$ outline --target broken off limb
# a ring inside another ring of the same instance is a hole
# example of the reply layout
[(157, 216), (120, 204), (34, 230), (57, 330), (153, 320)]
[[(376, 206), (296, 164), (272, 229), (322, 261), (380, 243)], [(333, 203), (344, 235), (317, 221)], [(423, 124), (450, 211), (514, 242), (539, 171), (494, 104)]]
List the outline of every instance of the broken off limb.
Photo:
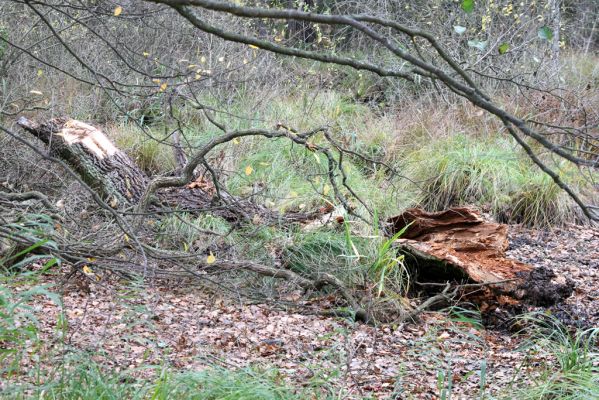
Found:
[(40, 125), (22, 116), (16, 123), (49, 146), (50, 152), (67, 162), (82, 178), (89, 185), (108, 201), (114, 207), (127, 204), (134, 204), (138, 201), (145, 190), (149, 179), (127, 154), (117, 148), (102, 131), (92, 126), (79, 121), (66, 118), (56, 118)]
[[(106, 200), (111, 207), (116, 208), (137, 205), (147, 190), (151, 180), (124, 151), (118, 149), (110, 139), (99, 129), (83, 122), (63, 117), (52, 119), (43, 123), (37, 123), (21, 116), (17, 121), (18, 125), (35, 136), (48, 146), (51, 153), (64, 161), (80, 175), (84, 182)], [(184, 186), (159, 189), (154, 195), (148, 211), (158, 213), (173, 210), (180, 210), (188, 212), (209, 212), (230, 221), (245, 220), (250, 223), (257, 221), (266, 224), (275, 224), (281, 222), (302, 222), (319, 217), (320, 213), (287, 213), (283, 215), (245, 199), (240, 199), (225, 193), (222, 198), (215, 196), (213, 185), (204, 186), (195, 181)]]

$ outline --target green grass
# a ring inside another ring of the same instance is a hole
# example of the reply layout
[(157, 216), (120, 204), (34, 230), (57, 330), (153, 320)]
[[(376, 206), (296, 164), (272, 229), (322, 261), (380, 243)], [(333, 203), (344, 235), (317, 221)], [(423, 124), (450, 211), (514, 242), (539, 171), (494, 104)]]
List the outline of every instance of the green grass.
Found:
[[(405, 172), (417, 183), (409, 190), (420, 190), (420, 195), (416, 203), (430, 210), (441, 210), (451, 206), (472, 204), (487, 208), (499, 221), (521, 223), (531, 226), (557, 225), (578, 220), (579, 216), (578, 208), (558, 186), (553, 182), (551, 178), (538, 169), (510, 140), (497, 137), (475, 137), (462, 134), (458, 134), (426, 144), (419, 149), (407, 153)], [(558, 165), (549, 162), (562, 178), (577, 190), (589, 187), (575, 167), (565, 162)]]
[[(599, 327), (580, 330), (575, 330), (562, 324), (558, 319), (549, 314), (540, 313), (526, 314), (519, 318), (519, 323), (525, 325), (524, 334), (528, 337), (522, 350), (532, 355), (549, 357), (549, 361), (542, 361), (540, 366), (536, 367), (534, 373), (526, 377), (532, 382), (525, 386), (512, 388), (516, 391), (509, 391), (507, 398), (546, 400), (552, 399), (583, 400), (599, 398)], [(526, 369), (527, 365), (523, 365), (519, 372)]]
[(519, 173), (522, 167), (515, 150), (506, 142), (499, 142), (491, 143), (462, 134), (458, 134), (449, 138), (438, 140), (408, 154), (406, 162), (407, 175), (416, 181), (422, 189), (422, 194), (419, 202), (428, 209), (439, 210), (458, 204), (494, 202), (494, 209), (503, 201), (507, 200), (508, 194), (513, 183), (511, 176)]
[(196, 243), (200, 243), (205, 244), (214, 239), (215, 235), (225, 235), (230, 229), (230, 224), (221, 218), (210, 215), (193, 216), (182, 214), (178, 215), (167, 216), (159, 220), (155, 226), (156, 240), (166, 247), (182, 250), (191, 248)]
[(171, 140), (166, 138), (169, 133), (161, 132), (159, 128), (148, 129), (146, 133), (134, 123), (128, 124), (121, 124), (110, 127), (107, 133), (120, 149), (125, 150), (128, 154), (137, 164), (140, 168), (150, 175), (153, 175), (173, 170), (175, 166), (173, 151), (170, 145)]
[[(35, 398), (53, 400), (118, 400), (122, 399), (141, 400), (181, 399), (200, 400), (297, 400), (305, 398), (317, 398), (315, 394), (303, 389), (292, 388), (284, 382), (276, 370), (264, 371), (249, 369), (228, 370), (214, 367), (198, 372), (177, 372), (164, 368), (154, 371), (147, 369), (121, 373), (113, 372), (93, 362), (87, 361), (83, 354), (79, 354), (65, 361), (55, 378), (40, 385), (16, 387), (4, 394), (3, 398), (10, 399)], [(143, 372), (157, 374), (157, 378), (147, 379), (136, 378), (134, 372)]]

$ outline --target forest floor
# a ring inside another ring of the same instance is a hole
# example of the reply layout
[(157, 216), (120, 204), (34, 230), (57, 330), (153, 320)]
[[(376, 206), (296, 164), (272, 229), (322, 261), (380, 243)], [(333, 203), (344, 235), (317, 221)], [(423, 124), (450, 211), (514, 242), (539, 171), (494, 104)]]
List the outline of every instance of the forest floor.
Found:
[[(169, 365), (178, 370), (200, 370), (216, 365), (233, 368), (251, 365), (263, 368), (276, 368), (284, 379), (295, 385), (329, 387), (343, 398), (387, 398), (394, 393), (393, 398), (438, 398), (444, 390), (455, 398), (475, 398), (483, 385), (486, 393), (496, 393), (517, 386), (535, 374), (518, 374), (554, 362), (542, 353), (533, 354), (519, 349), (525, 339), (503, 326), (486, 329), (443, 312), (426, 312), (419, 322), (390, 326), (371, 326), (340, 319), (289, 312), (262, 304), (248, 304), (216, 292), (188, 284), (160, 281), (151, 286), (134, 286), (114, 278), (93, 282), (71, 283), (64, 288), (63, 303), (69, 326), (66, 342), (69, 347), (85, 352), (95, 360), (117, 372), (149, 365)], [(574, 293), (564, 304), (550, 311), (568, 323), (584, 326), (599, 326), (599, 229), (575, 226), (537, 232), (516, 226), (511, 228), (509, 256), (539, 266), (546, 266), (558, 275), (558, 279), (571, 278), (576, 286)], [(45, 346), (53, 346), (60, 309), (53, 302), (47, 301), (36, 305)], [(60, 275), (43, 278), (55, 283)], [(138, 369), (137, 374), (151, 373), (151, 370)]]

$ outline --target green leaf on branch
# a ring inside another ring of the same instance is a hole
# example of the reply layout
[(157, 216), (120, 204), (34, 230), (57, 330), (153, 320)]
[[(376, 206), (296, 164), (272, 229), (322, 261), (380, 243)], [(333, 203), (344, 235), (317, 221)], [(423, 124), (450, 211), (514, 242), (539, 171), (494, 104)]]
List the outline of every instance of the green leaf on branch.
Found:
[(461, 8), (467, 13), (471, 13), (474, 9), (474, 0), (463, 0), (461, 3)]
[(481, 51), (484, 51), (487, 45), (487, 41), (473, 40), (469, 40), (468, 42), (468, 46), (476, 48)]
[(456, 25), (457, 26), (453, 26), (454, 31), (459, 34), (461, 35), (462, 34), (466, 31), (467, 28), (462, 26)]
[(502, 43), (498, 48), (499, 54), (505, 54), (509, 49), (509, 44), (507, 43)]
[(545, 26), (540, 27), (538, 31), (538, 36), (539, 38), (544, 40), (551, 41), (553, 37), (553, 32), (550, 28), (545, 25)]

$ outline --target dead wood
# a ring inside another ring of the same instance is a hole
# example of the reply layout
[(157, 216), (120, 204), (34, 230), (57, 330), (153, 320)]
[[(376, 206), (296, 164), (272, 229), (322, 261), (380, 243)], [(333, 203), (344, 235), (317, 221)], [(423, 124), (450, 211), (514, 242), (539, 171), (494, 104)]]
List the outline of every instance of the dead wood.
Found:
[(415, 268), (420, 282), (447, 282), (479, 284), (485, 288), (477, 291), (476, 296), (469, 298), (481, 304), (493, 302), (516, 304), (523, 300), (536, 304), (550, 305), (560, 301), (569, 296), (572, 291), (571, 285), (552, 281), (550, 274), (540, 272), (532, 266), (506, 257), (505, 252), (509, 246), (507, 225), (487, 221), (474, 209), (464, 207), (450, 209), (442, 212), (430, 213), (418, 208), (410, 209), (388, 221), (392, 227), (392, 232), (397, 232), (408, 226), (402, 237), (396, 242), (399, 249), (406, 254), (408, 262)]
[[(21, 116), (18, 121), (19, 126), (35, 136), (48, 146), (50, 152), (63, 160), (79, 174), (81, 178), (114, 208), (120, 208), (137, 205), (148, 186), (150, 179), (125, 152), (117, 148), (107, 136), (99, 129), (83, 122), (67, 118), (56, 118), (40, 124)], [(238, 198), (223, 192), (217, 195), (212, 184), (204, 185), (196, 181), (182, 187), (164, 188), (156, 192), (148, 211), (155, 213), (161, 213), (179, 210), (194, 213), (207, 212), (230, 221), (244, 220), (252, 223), (271, 224), (308, 221), (319, 216), (320, 212), (306, 213), (287, 213), (283, 215), (246, 199)]]
[[(113, 208), (124, 209), (139, 204), (151, 180), (126, 153), (116, 147), (101, 130), (82, 122), (66, 118), (58, 118), (39, 124), (22, 117), (18, 121), (19, 125), (47, 145), (51, 154), (65, 161), (82, 179)], [(193, 213), (208, 213), (235, 222), (242, 220), (249, 223), (265, 225), (294, 222), (305, 222), (319, 217), (326, 212), (321, 210), (311, 213), (289, 213), (281, 214), (249, 200), (238, 198), (218, 189), (218, 182), (210, 181), (201, 176), (195, 180), (181, 187), (165, 187), (156, 191), (147, 211), (154, 215), (175, 211), (181, 211)], [(226, 263), (216, 263), (211, 266), (224, 270), (248, 270), (262, 275), (291, 281), (306, 290), (313, 289), (317, 290), (327, 286), (337, 291), (353, 311), (352, 315), (356, 320), (371, 321), (370, 317), (341, 280), (329, 274), (321, 274), (315, 277), (304, 277), (287, 270), (250, 262), (241, 261)], [(157, 249), (152, 249), (146, 246), (147, 251), (158, 252), (161, 260), (170, 259), (169, 255)], [(90, 249), (81, 252), (81, 256), (98, 257)], [(182, 254), (171, 259), (180, 260), (188, 254)]]

